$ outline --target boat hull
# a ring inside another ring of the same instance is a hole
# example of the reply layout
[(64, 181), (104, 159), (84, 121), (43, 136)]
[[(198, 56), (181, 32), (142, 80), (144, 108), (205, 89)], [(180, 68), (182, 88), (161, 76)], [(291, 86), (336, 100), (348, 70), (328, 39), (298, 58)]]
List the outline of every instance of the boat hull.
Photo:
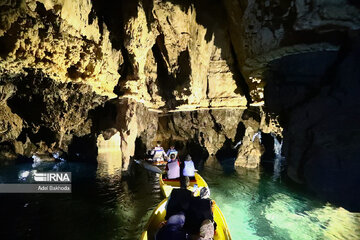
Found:
[[(161, 173), (159, 177), (160, 188), (162, 193), (165, 197), (169, 197), (173, 188), (180, 188), (180, 180), (171, 180), (163, 179), (163, 177)], [(197, 184), (198, 188), (199, 189), (203, 187), (208, 187), (208, 186), (204, 179), (197, 173), (195, 173), (195, 180), (191, 180), (190, 183), (189, 190), (193, 191), (194, 189), (194, 185)], [(194, 195), (199, 195), (197, 194), (196, 194)]]
[[(161, 202), (153, 212), (149, 219), (149, 220), (146, 226), (146, 231), (143, 232), (140, 238), (140, 240), (154, 240), (156, 234), (160, 227), (160, 223), (164, 221), (165, 221), (166, 209), (166, 205), (168, 198), (166, 198)], [(230, 232), (229, 232), (227, 224), (223, 215), (220, 209), (217, 204), (213, 200), (213, 210), (214, 220), (217, 224), (217, 227), (214, 236), (214, 240), (231, 240)]]

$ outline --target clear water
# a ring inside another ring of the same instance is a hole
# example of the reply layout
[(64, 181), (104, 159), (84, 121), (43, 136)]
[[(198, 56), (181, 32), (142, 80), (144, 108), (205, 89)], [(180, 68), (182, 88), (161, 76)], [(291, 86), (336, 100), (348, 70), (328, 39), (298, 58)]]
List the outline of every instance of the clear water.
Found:
[[(48, 170), (71, 171), (73, 178), (73, 194), (0, 194), (0, 239), (138, 239), (152, 211), (162, 199), (157, 181), (157, 176), (136, 166), (129, 176), (120, 181), (120, 172), (115, 169), (105, 165), (84, 163), (44, 163), (34, 165), (26, 163), (0, 168), (0, 183), (20, 182), (19, 175), (22, 171), (41, 170)], [(320, 201), (297, 187), (288, 183), (279, 177), (275, 181), (272, 174), (261, 171), (249, 171), (239, 170), (230, 174), (225, 174), (220, 170), (206, 167), (201, 173), (210, 186), (211, 194), (222, 210), (227, 220), (233, 239), (269, 239), (273, 240), (288, 239), (306, 240), (311, 239), (360, 239), (360, 213), (351, 213), (345, 210)]]

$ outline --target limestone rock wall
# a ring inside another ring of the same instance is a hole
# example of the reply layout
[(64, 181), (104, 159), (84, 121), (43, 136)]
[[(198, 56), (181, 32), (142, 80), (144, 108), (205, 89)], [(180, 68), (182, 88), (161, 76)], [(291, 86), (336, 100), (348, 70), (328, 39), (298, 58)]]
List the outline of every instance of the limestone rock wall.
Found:
[(238, 84), (240, 75), (236, 70), (235, 61), (234, 61), (225, 18), (225, 10), (215, 1), (210, 1), (209, 7), (201, 3), (194, 3), (174, 1), (154, 1), (150, 13), (144, 1), (138, 1), (137, 7), (132, 9), (133, 13), (124, 26), (124, 44), (132, 65), (133, 74), (121, 83), (121, 88), (125, 95), (144, 101), (147, 106), (154, 108), (163, 107), (167, 109), (190, 110), (198, 108), (227, 107), (245, 107), (248, 101)]
[[(0, 150), (7, 159), (18, 154), (29, 156), (59, 150), (77, 149), (80, 142), (96, 147), (96, 140), (99, 134), (110, 137), (119, 132), (121, 138), (122, 166), (125, 171), (139, 141), (149, 149), (156, 140), (185, 142), (182, 147), (194, 152), (200, 151), (202, 155), (219, 156), (228, 152), (236, 156), (236, 166), (257, 167), (264, 150), (262, 144), (252, 137), (259, 131), (284, 136), (284, 151), (288, 166), (288, 173), (292, 179), (309, 184), (312, 188), (321, 192), (326, 181), (317, 179), (321, 169), (340, 178), (359, 166), (350, 160), (356, 151), (353, 142), (357, 143), (357, 126), (352, 117), (357, 115), (356, 95), (357, 83), (349, 72), (357, 76), (356, 68), (350, 65), (359, 60), (350, 51), (357, 51), (358, 33), (360, 26), (360, 6), (354, 0), (238, 0), (185, 0), (108, 0), (9, 0), (0, 2)], [(343, 147), (335, 147), (337, 140), (346, 138), (352, 128), (354, 137)], [(340, 184), (324, 195), (340, 191)], [(240, 139), (243, 143), (236, 149), (232, 148)], [(248, 114), (256, 108), (257, 116)], [(332, 130), (340, 124), (342, 131)], [(325, 161), (328, 157), (332, 159), (328, 166)], [(334, 150), (332, 155), (324, 145)], [(334, 177), (328, 176), (335, 183)]]
[(14, 86), (15, 85), (8, 84), (6, 85), (0, 86), (0, 142), (4, 142), (10, 140), (16, 139), (20, 134), (22, 129), (22, 124), (23, 124), (22, 120), (18, 115), (14, 114), (8, 106), (7, 104), (7, 100), (16, 90)]
[(251, 109), (255, 112), (250, 112), (247, 110), (212, 110), (190, 111), (170, 114), (159, 118), (159, 127), (158, 134), (156, 138), (163, 141), (163, 146), (167, 147), (174, 143), (183, 158), (186, 153), (192, 155), (195, 161), (199, 162), (204, 161), (209, 161), (205, 164), (212, 164), (212, 159), (216, 157), (220, 161), (227, 158), (236, 158), (235, 165), (248, 168), (256, 168), (260, 165), (261, 157), (264, 151), (264, 147), (254, 135), (260, 131), (268, 133), (270, 128), (273, 133), (280, 127), (272, 125), (265, 120), (264, 112), (258, 111)]
[(113, 49), (109, 39), (109, 33), (104, 25), (100, 31), (96, 17), (91, 17), (91, 1), (32, 1), (19, 0), (2, 2), (0, 6), (1, 12), (0, 35), (1, 54), (0, 65), (0, 74), (15, 75), (21, 73), (25, 73), (24, 68), (41, 69), (44, 74), (59, 82), (70, 82), (83, 83), (92, 86), (93, 90), (100, 95), (114, 96), (113, 91), (120, 77), (117, 71), (122, 61), (121, 53)]
[[(359, 32), (352, 32), (339, 53), (321, 53), (292, 57), (275, 62), (271, 66), (272, 74), (268, 74), (268, 84), (265, 90), (265, 98), (270, 110), (279, 114), (281, 123), (286, 126), (283, 131), (284, 139), (284, 153), (288, 163), (288, 175), (296, 181), (305, 183), (314, 191), (326, 199), (339, 204), (354, 211), (358, 211), (358, 202), (360, 198), (360, 193), (356, 191), (360, 167), (358, 163), (359, 149), (359, 132), (358, 119), (359, 115), (358, 98), (360, 73), (358, 67), (359, 62), (360, 36)], [(293, 75), (295, 69), (287, 68), (288, 63), (299, 71), (306, 71), (306, 75)], [(314, 62), (318, 62), (318, 68), (313, 68)], [(290, 75), (287, 71), (291, 71)]]
[(240, 1), (224, 0), (224, 2), (228, 15), (230, 27), (230, 33), (240, 68), (250, 89), (252, 100), (260, 103), (263, 99), (263, 88), (265, 84), (263, 80), (263, 73), (268, 63), (281, 57), (309, 52), (326, 51), (334, 51), (338, 50), (347, 31), (353, 29), (359, 29), (360, 23), (360, 11), (357, 4), (352, 1), (343, 0), (335, 1), (324, 1), (314, 0), (310, 1), (302, 0), (293, 0), (289, 1), (283, 0), (270, 1), (254, 0), (244, 0)]
[(119, 133), (121, 138), (119, 147), (121, 151), (122, 170), (126, 171), (129, 166), (131, 157), (133, 157), (135, 152), (135, 143), (137, 138), (141, 138), (148, 149), (153, 148), (155, 136), (158, 128), (158, 114), (150, 111), (142, 104), (137, 102), (133, 99), (129, 98), (124, 98), (122, 99), (113, 99), (109, 101), (102, 107), (97, 108), (92, 114), (93, 118), (93, 131), (102, 135), (105, 140), (110, 139), (115, 134)]

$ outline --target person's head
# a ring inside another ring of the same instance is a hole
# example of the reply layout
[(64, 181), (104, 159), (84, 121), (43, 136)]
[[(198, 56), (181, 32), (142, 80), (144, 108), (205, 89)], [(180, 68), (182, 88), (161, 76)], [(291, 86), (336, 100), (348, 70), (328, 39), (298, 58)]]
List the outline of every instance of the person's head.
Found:
[(182, 229), (184, 225), (185, 221), (185, 217), (184, 213), (180, 212), (170, 217), (165, 225), (161, 228), (159, 230), (157, 233), (155, 238), (158, 240), (170, 240), (168, 239), (176, 240), (180, 240), (187, 239), (187, 235), (185, 231)]
[(185, 189), (189, 187), (190, 183), (190, 180), (188, 176), (186, 176), (180, 179), (180, 188), (181, 188)]
[(161, 142), (159, 141), (157, 141), (156, 144), (157, 147), (160, 147), (161, 146)]
[(191, 161), (192, 159), (190, 155), (188, 154), (185, 159), (185, 161)]
[(200, 197), (203, 199), (209, 199), (210, 197), (210, 189), (206, 188), (208, 187), (203, 187), (202, 189), (201, 187), (200, 193)]
[(212, 240), (214, 236), (214, 225), (212, 221), (208, 219), (207, 219), (203, 221), (200, 228), (200, 240)]
[(171, 160), (175, 160), (176, 157), (175, 154), (170, 154), (170, 158)]
[(175, 148), (174, 144), (173, 146), (172, 144), (170, 147), (171, 150), (174, 150)]
[(167, 224), (172, 225), (176, 225), (180, 227), (178, 228), (182, 228), (184, 225), (185, 221), (185, 217), (184, 213), (180, 212), (181, 213), (178, 213), (174, 215), (173, 215), (168, 219)]

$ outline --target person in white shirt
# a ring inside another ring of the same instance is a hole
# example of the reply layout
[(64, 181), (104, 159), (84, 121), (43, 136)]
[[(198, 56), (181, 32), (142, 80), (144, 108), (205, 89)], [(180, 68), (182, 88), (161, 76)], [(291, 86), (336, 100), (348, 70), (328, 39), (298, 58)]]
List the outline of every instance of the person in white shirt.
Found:
[(170, 154), (170, 159), (167, 164), (166, 166), (167, 174), (167, 178), (170, 179), (175, 179), (180, 178), (180, 164), (178, 160), (176, 158), (175, 154)]
[(195, 171), (194, 162), (192, 160), (190, 155), (187, 155), (184, 162), (183, 176), (192, 177), (196, 176), (195, 175)]
[(169, 154), (174, 153), (177, 158), (178, 151), (177, 153), (177, 151), (173, 145), (172, 146), (171, 144), (170, 149), (168, 149), (167, 153), (166, 153), (169, 158), (170, 156), (171, 155)]
[(163, 148), (162, 149), (161, 144), (158, 140), (156, 147), (151, 151), (151, 155), (153, 156), (153, 161), (162, 161), (166, 159), (167, 159), (167, 157)]

